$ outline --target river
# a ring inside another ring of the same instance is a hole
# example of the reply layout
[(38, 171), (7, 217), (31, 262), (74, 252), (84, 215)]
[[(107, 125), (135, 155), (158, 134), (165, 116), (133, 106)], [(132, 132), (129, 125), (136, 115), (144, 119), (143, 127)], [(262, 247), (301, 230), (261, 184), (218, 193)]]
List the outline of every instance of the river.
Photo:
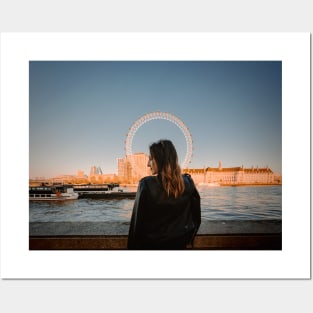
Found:
[[(201, 197), (201, 213), (202, 219), (211, 220), (224, 220), (228, 219), (237, 220), (282, 219), (282, 186), (251, 186), (229, 187), (220, 187), (198, 186), (197, 188)], [(114, 199), (107, 200), (79, 199), (78, 200), (59, 202), (36, 202), (30, 201), (29, 208), (29, 212), (30, 222), (94, 222), (115, 221), (126, 222), (130, 220), (134, 199), (122, 199), (118, 200)], [(123, 191), (135, 191), (130, 189), (126, 190)]]

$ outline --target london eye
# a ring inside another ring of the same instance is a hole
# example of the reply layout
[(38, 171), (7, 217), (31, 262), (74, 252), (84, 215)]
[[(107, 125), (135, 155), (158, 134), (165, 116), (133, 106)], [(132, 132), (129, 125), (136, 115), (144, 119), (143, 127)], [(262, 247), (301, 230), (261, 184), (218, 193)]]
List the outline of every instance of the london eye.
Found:
[(127, 157), (133, 154), (132, 147), (133, 139), (136, 133), (140, 128), (142, 126), (150, 121), (155, 120), (166, 120), (176, 125), (180, 129), (184, 136), (186, 143), (187, 148), (185, 156), (183, 161), (181, 164), (182, 169), (186, 169), (191, 161), (193, 150), (193, 142), (191, 134), (188, 128), (182, 120), (173, 114), (165, 112), (154, 112), (148, 113), (142, 116), (134, 122), (130, 128), (125, 141), (125, 152)]

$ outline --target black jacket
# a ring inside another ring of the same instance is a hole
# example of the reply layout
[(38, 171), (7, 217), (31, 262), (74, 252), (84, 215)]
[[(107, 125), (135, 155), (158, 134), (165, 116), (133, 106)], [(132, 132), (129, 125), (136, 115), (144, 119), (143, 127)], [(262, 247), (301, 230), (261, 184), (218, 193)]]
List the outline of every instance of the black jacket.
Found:
[(129, 231), (128, 242), (128, 249), (185, 249), (187, 244), (191, 243), (201, 223), (200, 196), (189, 174), (184, 174), (183, 177), (185, 185), (185, 190), (183, 194), (176, 199), (173, 197), (168, 197), (163, 187), (159, 176), (149, 176), (142, 179), (139, 184), (133, 209)]

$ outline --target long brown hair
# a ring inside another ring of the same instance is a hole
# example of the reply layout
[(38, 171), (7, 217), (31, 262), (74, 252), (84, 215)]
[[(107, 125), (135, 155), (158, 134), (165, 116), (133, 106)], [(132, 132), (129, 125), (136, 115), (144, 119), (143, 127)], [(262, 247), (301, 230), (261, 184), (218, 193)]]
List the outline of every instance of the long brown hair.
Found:
[(180, 196), (184, 191), (185, 187), (181, 172), (181, 169), (178, 163), (178, 158), (176, 150), (173, 144), (170, 140), (160, 140), (149, 147), (151, 158), (154, 159), (157, 165), (158, 173), (161, 178), (162, 184), (168, 196), (173, 196), (176, 198)]

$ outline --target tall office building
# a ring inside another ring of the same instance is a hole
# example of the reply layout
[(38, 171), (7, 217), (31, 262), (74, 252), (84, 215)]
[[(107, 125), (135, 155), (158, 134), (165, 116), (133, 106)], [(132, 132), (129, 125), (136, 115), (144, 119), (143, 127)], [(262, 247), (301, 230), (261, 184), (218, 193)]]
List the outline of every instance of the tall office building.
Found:
[(130, 183), (134, 183), (138, 182), (141, 178), (146, 176), (151, 175), (151, 171), (149, 167), (147, 165), (149, 158), (145, 153), (134, 153), (136, 154), (128, 155), (123, 158), (118, 159), (118, 175), (120, 179), (125, 180), (125, 181)]
[(118, 176), (120, 179), (124, 179), (125, 175), (125, 166), (124, 162), (125, 164), (124, 158), (119, 158), (117, 159), (118, 167)]
[(101, 167), (92, 166), (90, 170), (90, 177), (96, 176), (98, 175), (102, 175), (102, 171)]

